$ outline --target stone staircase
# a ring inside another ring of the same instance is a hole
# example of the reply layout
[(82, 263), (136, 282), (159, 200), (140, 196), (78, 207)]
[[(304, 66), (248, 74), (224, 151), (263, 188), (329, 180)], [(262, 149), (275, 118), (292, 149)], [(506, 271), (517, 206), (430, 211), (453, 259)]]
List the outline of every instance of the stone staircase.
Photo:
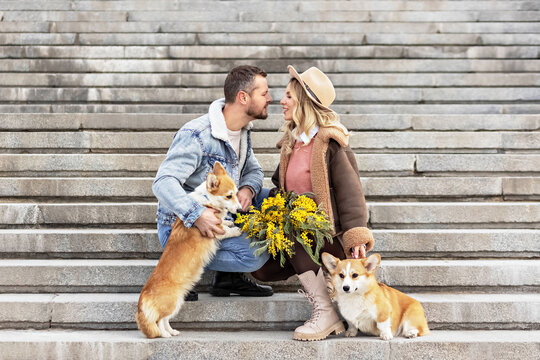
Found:
[[(540, 3), (533, 1), (169, 1), (32, 1), (0, 1), (0, 354), (2, 359), (117, 359), (340, 358), (425, 359), (538, 359), (540, 353)], [(423, 303), (432, 332), (428, 337), (385, 342), (372, 337), (333, 337), (323, 342), (303, 343), (291, 341), (291, 331), (309, 316), (309, 304), (297, 293), (298, 279), (272, 284), (278, 293), (268, 298), (214, 298), (205, 293), (212, 275), (207, 273), (199, 285), (200, 301), (188, 303), (172, 322), (183, 334), (173, 339), (147, 340), (136, 329), (134, 318), (139, 292), (161, 253), (155, 229), (156, 202), (150, 185), (177, 128), (205, 111), (212, 100), (221, 96), (225, 73), (236, 64), (252, 63), (266, 69), (274, 101), (269, 119), (255, 122), (253, 145), (268, 181), (279, 159), (275, 145), (282, 120), (278, 103), (287, 83), (286, 64), (293, 64), (301, 71), (315, 65), (329, 74), (337, 89), (336, 109), (351, 132), (376, 242), (374, 250), (384, 256), (378, 279), (415, 297)]]

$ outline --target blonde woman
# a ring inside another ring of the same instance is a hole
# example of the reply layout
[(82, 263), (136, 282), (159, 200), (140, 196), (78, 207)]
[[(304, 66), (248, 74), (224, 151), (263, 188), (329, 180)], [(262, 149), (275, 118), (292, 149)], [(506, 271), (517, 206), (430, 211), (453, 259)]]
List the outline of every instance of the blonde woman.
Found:
[[(335, 98), (335, 91), (331, 81), (322, 71), (313, 67), (300, 74), (289, 64), (288, 69), (291, 76), (285, 95), (281, 100), (285, 123), (282, 129), (285, 133), (277, 146), (281, 148), (280, 163), (272, 179), (276, 189), (282, 188), (300, 194), (308, 192), (315, 194), (315, 201), (323, 206), (334, 225), (334, 240), (332, 244), (326, 243), (321, 252), (327, 252), (341, 259), (348, 257), (365, 257), (365, 253), (373, 247), (373, 238), (370, 231), (366, 226), (368, 215), (354, 154), (348, 144), (349, 133), (339, 120), (339, 116), (329, 107)], [(263, 281), (273, 281), (284, 280), (297, 273), (305, 292), (303, 292), (312, 305), (312, 316), (306, 323), (295, 330), (293, 340), (322, 340), (332, 333), (338, 334), (344, 331), (344, 327), (333, 307), (328, 293), (323, 271), (310, 257), (301, 246), (295, 246), (295, 256), (287, 260), (283, 269), (279, 264), (279, 260), (270, 259), (262, 268), (252, 274), (256, 278)]]

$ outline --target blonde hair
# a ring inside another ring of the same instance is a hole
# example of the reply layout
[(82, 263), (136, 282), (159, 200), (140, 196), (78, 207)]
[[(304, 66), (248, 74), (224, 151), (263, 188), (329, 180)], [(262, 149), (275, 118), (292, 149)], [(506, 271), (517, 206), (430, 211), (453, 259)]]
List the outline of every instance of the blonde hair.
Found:
[(301, 85), (297, 79), (293, 78), (289, 81), (290, 87), (290, 94), (295, 103), (295, 107), (293, 112), (292, 121), (286, 121), (280, 130), (284, 132), (282, 147), (287, 155), (291, 153), (295, 142), (295, 134), (291, 131), (296, 128), (295, 132), (297, 136), (303, 133), (308, 134), (315, 126), (319, 126), (319, 128), (332, 127), (339, 129), (348, 137), (349, 131), (341, 124), (338, 114), (332, 110), (322, 108), (309, 98)]

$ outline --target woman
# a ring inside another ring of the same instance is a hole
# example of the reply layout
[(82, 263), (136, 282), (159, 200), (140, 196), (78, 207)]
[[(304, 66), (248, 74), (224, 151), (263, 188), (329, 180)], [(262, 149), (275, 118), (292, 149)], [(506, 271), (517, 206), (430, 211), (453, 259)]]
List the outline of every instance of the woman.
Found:
[[(272, 179), (275, 186), (271, 194), (281, 187), (299, 194), (309, 192), (315, 194), (315, 201), (323, 206), (330, 219), (334, 224), (334, 238), (332, 244), (326, 243), (321, 252), (327, 252), (341, 259), (348, 257), (365, 257), (365, 250), (369, 251), (373, 245), (373, 239), (370, 231), (366, 226), (368, 216), (354, 155), (348, 144), (349, 132), (339, 121), (338, 115), (329, 108), (335, 97), (334, 87), (326, 75), (314, 66), (300, 75), (292, 66), (288, 66), (291, 79), (287, 87), (285, 96), (280, 101), (284, 111), (284, 135), (278, 144), (281, 148), (280, 163)], [(301, 246), (295, 246), (295, 256), (287, 260), (283, 268), (279, 265), (279, 261), (271, 258), (262, 268), (251, 274), (260, 281), (273, 281), (284, 280), (297, 273), (305, 292), (299, 291), (306, 296), (312, 305), (312, 316), (306, 323), (295, 330), (293, 340), (322, 340), (334, 331), (337, 335), (344, 330), (343, 324), (333, 308), (322, 269), (314, 262)]]

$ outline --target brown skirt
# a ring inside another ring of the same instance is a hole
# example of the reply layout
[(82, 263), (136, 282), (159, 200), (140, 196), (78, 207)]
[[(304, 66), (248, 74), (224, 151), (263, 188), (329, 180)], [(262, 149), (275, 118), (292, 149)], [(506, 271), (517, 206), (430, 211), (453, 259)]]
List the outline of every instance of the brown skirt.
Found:
[[(286, 257), (285, 266), (281, 268), (278, 255), (275, 260), (271, 257), (259, 270), (251, 273), (255, 279), (265, 282), (285, 280), (296, 274), (301, 274), (310, 270), (314, 271), (315, 275), (321, 267), (316, 264), (302, 246), (297, 244), (294, 249), (295, 253), (292, 258)], [(327, 252), (340, 259), (345, 259), (345, 254), (341, 245), (340, 238), (337, 236), (333, 238), (333, 243), (326, 242), (320, 253)]]

